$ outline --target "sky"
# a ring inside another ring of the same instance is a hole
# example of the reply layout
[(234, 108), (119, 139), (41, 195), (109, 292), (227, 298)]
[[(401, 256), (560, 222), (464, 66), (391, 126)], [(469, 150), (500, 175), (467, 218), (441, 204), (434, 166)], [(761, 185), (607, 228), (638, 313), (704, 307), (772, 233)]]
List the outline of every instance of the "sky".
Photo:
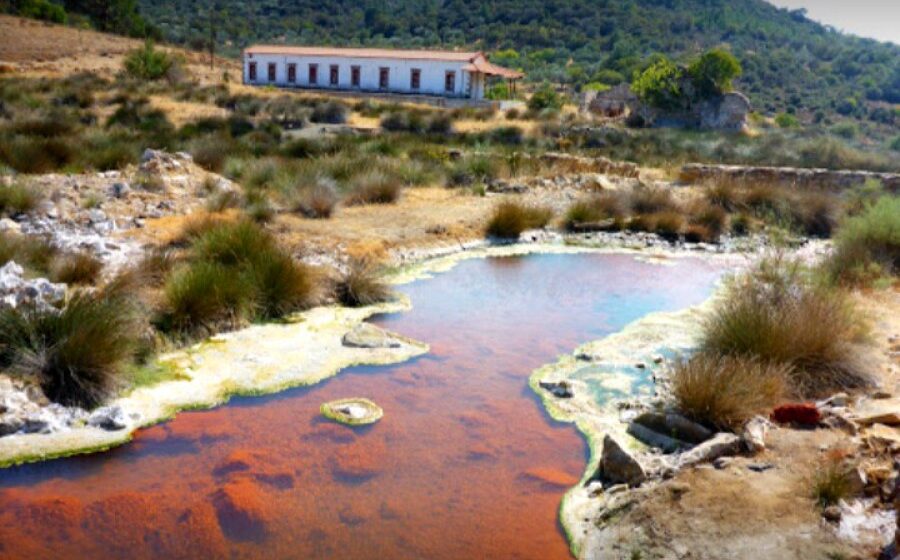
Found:
[(809, 18), (855, 35), (893, 42), (900, 45), (900, 0), (768, 0), (774, 5), (793, 9), (806, 8)]

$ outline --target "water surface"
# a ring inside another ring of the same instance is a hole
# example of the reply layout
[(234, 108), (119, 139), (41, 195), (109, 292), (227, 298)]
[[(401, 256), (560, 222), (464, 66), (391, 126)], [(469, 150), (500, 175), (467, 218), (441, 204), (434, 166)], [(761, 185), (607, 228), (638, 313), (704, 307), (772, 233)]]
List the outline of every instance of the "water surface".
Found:
[[(315, 387), (289, 390), (269, 397), (240, 398), (214, 410), (182, 413), (175, 420), (136, 433), (134, 442), (105, 453), (0, 470), (0, 558), (394, 558), (568, 558), (568, 547), (556, 517), (562, 494), (582, 475), (588, 448), (573, 426), (552, 422), (526, 383), (531, 371), (588, 340), (600, 338), (653, 311), (674, 310), (697, 304), (708, 296), (721, 271), (701, 260), (679, 259), (668, 265), (649, 264), (626, 255), (586, 254), (494, 258), (465, 261), (449, 272), (399, 288), (413, 299), (413, 311), (374, 319), (377, 324), (432, 345), (430, 354), (395, 366), (352, 368)], [(352, 429), (323, 420), (318, 413), (321, 402), (351, 396), (366, 396), (382, 406), (386, 416), (374, 426)]]

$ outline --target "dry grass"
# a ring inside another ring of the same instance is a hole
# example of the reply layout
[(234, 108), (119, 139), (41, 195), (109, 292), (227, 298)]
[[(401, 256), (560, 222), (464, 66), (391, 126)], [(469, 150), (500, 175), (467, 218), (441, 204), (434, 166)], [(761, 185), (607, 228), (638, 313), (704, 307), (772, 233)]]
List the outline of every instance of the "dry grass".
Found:
[(789, 366), (772, 364), (754, 359), (735, 357), (717, 357), (701, 353), (688, 361), (678, 362), (672, 374), (672, 389), (678, 408), (687, 416), (699, 422), (718, 429), (735, 430), (755, 415), (771, 410), (783, 397), (791, 371)]
[(816, 468), (811, 477), (811, 491), (812, 497), (819, 506), (823, 508), (837, 504), (842, 500), (849, 497), (852, 489), (850, 477), (852, 467), (847, 462), (843, 453), (836, 451), (831, 451)]
[(83, 252), (79, 252), (60, 256), (55, 260), (51, 266), (50, 276), (52, 280), (56, 282), (62, 282), (67, 284), (86, 285), (94, 284), (98, 280), (103, 267), (103, 263), (91, 254)]
[(524, 230), (544, 227), (552, 218), (552, 211), (548, 208), (527, 205), (512, 201), (505, 201), (496, 206), (486, 228), (486, 234), (491, 237), (506, 239), (516, 239)]
[(351, 260), (346, 270), (340, 276), (335, 285), (335, 297), (344, 305), (350, 307), (366, 306), (390, 300), (393, 296), (393, 292), (384, 281), (381, 269), (373, 260), (363, 258)]
[(836, 390), (869, 386), (872, 380), (861, 363), (856, 344), (865, 339), (867, 326), (863, 318), (845, 293), (813, 282), (799, 264), (782, 258), (773, 258), (764, 261), (749, 273), (735, 280), (730, 287), (726, 299), (713, 311), (704, 328), (702, 348), (707, 354), (717, 356), (737, 356), (790, 366), (792, 370), (791, 385), (796, 395), (813, 396)]

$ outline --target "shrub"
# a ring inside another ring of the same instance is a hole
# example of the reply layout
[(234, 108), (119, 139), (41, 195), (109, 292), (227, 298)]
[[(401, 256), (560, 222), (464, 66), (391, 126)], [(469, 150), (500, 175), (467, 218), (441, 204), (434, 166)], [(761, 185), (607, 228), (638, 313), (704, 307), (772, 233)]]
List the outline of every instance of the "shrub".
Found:
[(632, 84), (632, 89), (639, 98), (649, 105), (663, 109), (676, 109), (683, 103), (684, 95), (681, 84), (683, 75), (683, 70), (666, 58), (661, 58), (636, 77)]
[(664, 188), (640, 186), (632, 190), (630, 194), (630, 206), (632, 211), (638, 214), (647, 214), (673, 210), (678, 209), (670, 191)]
[(511, 201), (505, 201), (496, 206), (486, 228), (486, 232), (488, 236), (507, 239), (516, 239), (524, 230), (543, 227), (552, 219), (552, 211), (547, 208), (526, 205)]
[(195, 163), (206, 170), (217, 173), (222, 171), (226, 161), (233, 161), (232, 156), (240, 152), (239, 146), (230, 138), (220, 135), (209, 135), (191, 143), (189, 150)]
[(654, 213), (650, 218), (654, 224), (654, 232), (661, 237), (669, 241), (676, 241), (679, 237), (684, 227), (685, 221), (681, 214), (670, 211)]
[(752, 221), (750, 217), (742, 212), (732, 217), (730, 223), (730, 230), (733, 235), (742, 236), (748, 235), (752, 228)]
[(855, 344), (865, 335), (865, 326), (858, 312), (845, 294), (812, 282), (798, 263), (778, 257), (763, 260), (755, 269), (733, 281), (724, 300), (718, 305), (704, 325), (702, 350), (713, 356), (738, 356), (791, 366), (793, 370), (791, 381), (794, 391), (800, 395), (817, 395), (827, 391), (868, 386), (872, 381), (859, 364)]
[(564, 220), (565, 227), (570, 230), (576, 229), (581, 225), (594, 223), (598, 222), (606, 217), (592, 198), (582, 198), (569, 206), (566, 212)]
[(344, 104), (336, 101), (330, 101), (317, 104), (310, 115), (310, 120), (315, 123), (342, 124), (346, 122), (348, 110)]
[(0, 215), (12, 215), (25, 214), (34, 210), (40, 201), (40, 197), (37, 191), (30, 187), (18, 183), (14, 183), (10, 185), (0, 185)]
[(175, 252), (166, 248), (153, 248), (144, 255), (135, 268), (135, 274), (145, 283), (150, 286), (156, 287), (162, 285), (164, 281), (169, 274), (175, 267), (178, 261)]
[(132, 50), (127, 53), (124, 60), (124, 67), (128, 75), (135, 78), (143, 80), (156, 80), (166, 76), (174, 66), (176, 62), (174, 58), (165, 52), (156, 49), (152, 41), (148, 39), (143, 46)]
[(214, 213), (219, 213), (229, 209), (238, 208), (242, 206), (243, 202), (243, 198), (241, 194), (235, 190), (223, 190), (208, 199), (206, 206), (207, 211)]
[(884, 196), (859, 215), (849, 218), (838, 231), (835, 251), (825, 264), (826, 271), (832, 280), (839, 283), (856, 284), (865, 284), (885, 274), (895, 274), (900, 268), (900, 196)]
[(438, 134), (445, 135), (453, 133), (453, 120), (450, 115), (443, 113), (439, 113), (428, 120), (427, 128), (427, 132), (433, 134)]
[(75, 253), (64, 255), (55, 259), (51, 267), (50, 276), (53, 281), (69, 284), (76, 284), (87, 285), (94, 284), (99, 277), (103, 267), (103, 263), (91, 254), (84, 252)]
[(689, 66), (687, 70), (696, 91), (702, 97), (709, 97), (731, 91), (733, 80), (741, 75), (742, 69), (740, 64), (736, 57), (729, 52), (722, 49), (711, 49), (702, 55)]
[(829, 238), (836, 228), (840, 215), (840, 206), (836, 196), (823, 191), (807, 191), (797, 195), (791, 203), (792, 220), (794, 225), (808, 237)]
[(707, 185), (704, 191), (705, 198), (709, 204), (719, 207), (726, 211), (731, 212), (735, 211), (740, 203), (740, 194), (737, 187), (733, 182), (725, 180), (720, 180)]
[(753, 359), (730, 357), (718, 357), (700, 354), (687, 361), (678, 362), (672, 373), (672, 392), (678, 407), (682, 413), (696, 421), (718, 429), (735, 430), (755, 415), (772, 409), (784, 396), (786, 384), (791, 372), (789, 366), (773, 364)]
[(781, 128), (786, 129), (797, 128), (800, 126), (800, 122), (797, 117), (791, 114), (787, 113), (779, 113), (775, 118), (775, 123)]
[(214, 223), (209, 229), (201, 234), (194, 242), (192, 248), (193, 258), (214, 262), (227, 266), (238, 266), (251, 262), (258, 256), (274, 248), (274, 240), (269, 233), (257, 225), (249, 221)]
[(313, 187), (303, 192), (299, 196), (294, 205), (294, 209), (309, 218), (320, 219), (329, 218), (333, 213), (338, 201), (337, 193), (332, 181), (324, 179), (319, 179)]
[(295, 311), (309, 307), (317, 301), (317, 291), (316, 279), (308, 267), (293, 260), (290, 255), (274, 247), (270, 247), (254, 257), (247, 265), (245, 274), (252, 289), (254, 307), (257, 317), (265, 319), (274, 318)]
[(57, 249), (44, 238), (35, 236), (27, 236), (0, 232), (0, 267), (10, 261), (15, 261), (30, 271), (42, 275), (49, 274), (51, 263), (58, 253)]
[(353, 178), (352, 190), (346, 202), (352, 205), (375, 204), (388, 204), (396, 202), (399, 198), (402, 190), (398, 179), (380, 170), (374, 169), (362, 173)]
[(121, 375), (137, 345), (140, 323), (132, 295), (121, 283), (114, 282), (100, 290), (75, 292), (61, 311), (34, 308), (6, 309), (0, 311), (0, 362), (12, 370), (25, 375), (36, 375), (46, 396), (56, 403), (91, 408), (101, 403), (121, 382)]
[(251, 313), (251, 300), (248, 296), (249, 289), (245, 281), (226, 266), (214, 262), (200, 261), (176, 269), (164, 286), (164, 308), (156, 320), (157, 326), (165, 332), (172, 332), (186, 334), (211, 333), (225, 327), (233, 327), (238, 324)]
[(653, 232), (655, 229), (655, 223), (652, 215), (639, 215), (631, 218), (626, 225), (626, 230), (633, 232)]
[(555, 90), (549, 83), (544, 83), (541, 87), (534, 92), (529, 98), (527, 102), (528, 109), (534, 112), (550, 109), (558, 110), (562, 108), (564, 101), (562, 97)]
[(340, 303), (349, 307), (355, 307), (371, 305), (390, 300), (393, 294), (389, 286), (384, 282), (381, 270), (369, 259), (352, 259), (347, 268), (340, 276), (335, 287), (335, 296)]

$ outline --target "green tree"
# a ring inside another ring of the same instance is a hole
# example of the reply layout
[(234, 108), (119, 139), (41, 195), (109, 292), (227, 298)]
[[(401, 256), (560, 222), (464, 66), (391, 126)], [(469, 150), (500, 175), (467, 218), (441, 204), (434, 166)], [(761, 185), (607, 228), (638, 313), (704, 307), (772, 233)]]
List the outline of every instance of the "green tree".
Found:
[(549, 83), (544, 83), (540, 88), (535, 91), (529, 99), (527, 104), (529, 109), (534, 111), (538, 111), (546, 109), (561, 109), (564, 103), (563, 99), (553, 88)]
[(728, 51), (721, 49), (712, 49), (703, 54), (688, 67), (688, 73), (697, 92), (700, 97), (709, 97), (719, 95), (732, 90), (732, 81), (743, 73), (740, 62)]
[(654, 107), (665, 109), (675, 109), (683, 106), (684, 96), (681, 83), (684, 76), (684, 71), (667, 58), (663, 57), (639, 74), (632, 83), (632, 90), (642, 101)]
[(133, 77), (144, 80), (156, 80), (166, 76), (176, 62), (174, 58), (162, 50), (157, 50), (151, 40), (147, 39), (143, 46), (132, 50), (127, 53), (123, 63), (127, 74)]

